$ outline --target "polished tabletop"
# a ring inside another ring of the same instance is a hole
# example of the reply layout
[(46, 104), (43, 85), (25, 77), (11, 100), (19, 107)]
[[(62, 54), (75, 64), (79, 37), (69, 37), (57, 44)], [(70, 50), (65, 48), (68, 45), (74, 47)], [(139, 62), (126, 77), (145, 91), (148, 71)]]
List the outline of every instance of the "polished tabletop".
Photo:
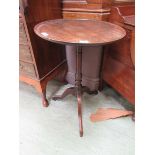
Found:
[(101, 45), (108, 44), (114, 42), (123, 38), (126, 34), (125, 30), (119, 26), (116, 25), (108, 22), (103, 21), (87, 20), (73, 20), (61, 19), (57, 19), (55, 20), (51, 20), (42, 22), (36, 25), (34, 28), (35, 33), (42, 38), (49, 41), (57, 43), (64, 44), (85, 45)]

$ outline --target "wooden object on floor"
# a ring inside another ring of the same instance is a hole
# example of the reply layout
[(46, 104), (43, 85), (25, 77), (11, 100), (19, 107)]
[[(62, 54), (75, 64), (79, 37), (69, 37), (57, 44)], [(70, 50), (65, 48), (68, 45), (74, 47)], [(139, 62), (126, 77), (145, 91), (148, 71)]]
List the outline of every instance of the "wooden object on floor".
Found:
[(103, 20), (107, 20), (110, 13), (110, 7), (112, 3), (112, 0), (63, 0), (63, 18), (68, 19), (86, 19)]
[(52, 44), (40, 38), (35, 34), (33, 29), (36, 24), (42, 21), (49, 19), (53, 19), (62, 18), (61, 11), (61, 1), (59, 0), (55, 1), (47, 0), (20, 0), (19, 21), (19, 62), (20, 66), (19, 70), (20, 74), (20, 81), (22, 81), (34, 86), (36, 89), (40, 94), (42, 98), (42, 102), (44, 107), (48, 107), (48, 102), (46, 98), (46, 86), (49, 80), (53, 79), (56, 76), (62, 71), (64, 71), (65, 67), (65, 47), (54, 43)]
[[(68, 95), (73, 94), (71, 95), (76, 96), (76, 90), (77, 92), (76, 87), (70, 87), (66, 89), (65, 90), (62, 94), (58, 95), (55, 95), (51, 98), (54, 100), (60, 100), (64, 98)], [(96, 91), (91, 91), (88, 87), (84, 86), (82, 86), (81, 89), (81, 93), (83, 94), (85, 92), (91, 95), (94, 94), (95, 94), (95, 95), (99, 93)]]
[[(119, 40), (123, 38), (126, 34), (125, 30), (122, 28), (116, 25), (106, 22), (102, 21), (86, 20), (72, 20), (60, 19), (58, 20), (52, 20), (46, 21), (36, 25), (34, 29), (35, 33), (42, 38), (49, 41), (67, 45), (74, 45), (76, 48), (76, 64), (75, 83), (75, 87), (78, 106), (79, 127), (79, 131), (81, 138), (83, 135), (82, 112), (82, 83), (81, 85), (82, 79), (82, 47), (85, 46), (94, 46), (105, 45)], [(69, 92), (73, 92), (71, 91), (69, 90)]]
[(104, 121), (106, 120), (113, 119), (126, 116), (130, 116), (134, 114), (132, 111), (123, 110), (111, 108), (99, 108), (95, 114), (91, 114), (90, 119), (92, 122)]
[(134, 19), (135, 21), (135, 15), (134, 17), (135, 11), (135, 6), (133, 5), (127, 5), (123, 6), (116, 6), (112, 7), (111, 12), (111, 14), (109, 18), (109, 21), (118, 25), (124, 28), (125, 29), (127, 34), (125, 38), (124, 38), (118, 42), (111, 45), (108, 52), (105, 52), (103, 67), (103, 80), (111, 86), (130, 102), (132, 104), (136, 103), (135, 102), (135, 68), (134, 63), (135, 65), (134, 58), (135, 53), (134, 46), (134, 40), (135, 36), (134, 34), (135, 24)]

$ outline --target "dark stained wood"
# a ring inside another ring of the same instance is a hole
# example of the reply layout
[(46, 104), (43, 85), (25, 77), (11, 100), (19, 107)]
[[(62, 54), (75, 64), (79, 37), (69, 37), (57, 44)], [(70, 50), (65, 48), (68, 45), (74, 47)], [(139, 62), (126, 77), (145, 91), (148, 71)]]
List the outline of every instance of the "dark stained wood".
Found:
[(114, 88), (132, 104), (135, 104), (135, 72), (134, 67), (135, 69), (134, 62), (135, 52), (134, 45), (135, 35), (134, 31), (135, 27), (135, 15), (134, 17), (135, 10), (134, 12), (135, 6), (133, 5), (124, 5), (126, 6), (120, 5), (122, 6), (116, 6), (111, 8), (111, 14), (109, 18), (109, 21), (118, 25), (122, 26), (126, 31), (127, 35), (120, 41), (113, 44), (109, 47), (109, 51), (105, 55), (105, 60), (103, 66), (103, 80), (113, 87)]
[(47, 0), (20, 0), (19, 21), (19, 52), (20, 66), (19, 71), (20, 69), (20, 80), (29, 84), (32, 84), (41, 95), (42, 97), (43, 102), (43, 106), (47, 107), (48, 103), (46, 97), (46, 86), (48, 81), (52, 79), (57, 75), (64, 70), (64, 67), (61, 65), (65, 65), (65, 50), (64, 46), (55, 44), (54, 43), (52, 44), (40, 38), (34, 33), (33, 29), (36, 24), (40, 22), (45, 20), (52, 19), (62, 18), (61, 9), (61, 1), (59, 0), (55, 1)]
[(48, 107), (48, 100), (46, 98), (46, 88), (45, 91), (44, 91), (41, 93), (42, 97), (42, 103), (44, 107)]
[(83, 130), (82, 115), (82, 100), (81, 102), (82, 98), (81, 100), (82, 94), (82, 83), (81, 85), (82, 79), (82, 48), (81, 46), (77, 46), (76, 57), (76, 68), (75, 81), (75, 85), (77, 98), (78, 104), (78, 111), (79, 123), (80, 137), (84, 136), (83, 135)]
[(117, 26), (117, 25), (102, 21), (98, 21), (97, 23), (93, 20), (72, 20), (60, 19), (58, 20), (52, 20), (43, 22), (35, 26), (34, 30), (37, 35), (46, 40), (62, 44), (76, 44), (84, 46), (101, 45), (108, 44), (123, 38), (126, 34), (126, 32), (121, 27)]
[(123, 38), (126, 34), (124, 30), (120, 27), (110, 23), (101, 21), (85, 20), (70, 20), (60, 19), (58, 20), (54, 20), (46, 21), (36, 25), (34, 29), (35, 33), (42, 38), (46, 40), (48, 40), (52, 42), (56, 42), (62, 44), (71, 44), (75, 46), (76, 48), (76, 64), (75, 83), (75, 87), (67, 89), (63, 95), (55, 97), (54, 99), (56, 99), (64, 97), (69, 93), (76, 94), (78, 106), (79, 128), (80, 137), (84, 136), (83, 135), (82, 111), (82, 96), (83, 88), (81, 83), (82, 81), (82, 47), (84, 46), (101, 45), (105, 45), (114, 42)]
[[(69, 87), (71, 88), (67, 88), (62, 94), (58, 95), (55, 95), (51, 98), (54, 100), (60, 100), (64, 98), (68, 95), (73, 94), (71, 95), (76, 96), (76, 87)], [(99, 93), (96, 91), (91, 91), (88, 87), (84, 86), (82, 86), (81, 90), (82, 94), (85, 92), (91, 95), (94, 94), (95, 94), (95, 95)]]

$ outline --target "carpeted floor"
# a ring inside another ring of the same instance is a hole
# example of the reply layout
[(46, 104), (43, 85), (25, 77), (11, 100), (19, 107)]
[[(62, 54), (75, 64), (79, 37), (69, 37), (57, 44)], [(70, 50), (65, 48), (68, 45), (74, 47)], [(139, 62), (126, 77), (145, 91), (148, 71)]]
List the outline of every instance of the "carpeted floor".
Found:
[(101, 92), (98, 93), (98, 95), (93, 95), (83, 94), (83, 117), (84, 133), (84, 137), (80, 138), (79, 133), (77, 110), (76, 98), (71, 95), (60, 101), (54, 101), (51, 99), (52, 95), (61, 87), (62, 89), (64, 85), (56, 81), (49, 81), (47, 88), (47, 97), (50, 104), (48, 108), (42, 107), (41, 103), (41, 99), (39, 95), (33, 87), (23, 83), (20, 83), (19, 93), (20, 105), (20, 155), (134, 155), (134, 128), (135, 124), (130, 117), (119, 118), (114, 120), (110, 120), (102, 122), (92, 123), (89, 118), (91, 113), (94, 113), (98, 108), (103, 107), (107, 107), (124, 109), (125, 106), (129, 110), (134, 109), (131, 105), (110, 88), (106, 88)]

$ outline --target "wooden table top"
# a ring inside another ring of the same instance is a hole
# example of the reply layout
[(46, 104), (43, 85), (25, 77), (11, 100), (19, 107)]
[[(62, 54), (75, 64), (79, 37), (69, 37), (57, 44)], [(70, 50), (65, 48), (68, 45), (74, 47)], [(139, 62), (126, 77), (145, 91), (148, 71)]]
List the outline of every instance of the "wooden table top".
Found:
[(91, 20), (70, 20), (62, 19), (58, 19), (56, 20), (51, 20), (42, 22), (36, 25), (34, 29), (35, 33), (42, 38), (49, 41), (62, 44), (66, 44), (83, 45), (81, 46), (88, 45), (102, 45), (111, 43), (118, 40), (122, 39), (126, 34), (125, 30), (119, 26), (116, 25), (108, 22)]

